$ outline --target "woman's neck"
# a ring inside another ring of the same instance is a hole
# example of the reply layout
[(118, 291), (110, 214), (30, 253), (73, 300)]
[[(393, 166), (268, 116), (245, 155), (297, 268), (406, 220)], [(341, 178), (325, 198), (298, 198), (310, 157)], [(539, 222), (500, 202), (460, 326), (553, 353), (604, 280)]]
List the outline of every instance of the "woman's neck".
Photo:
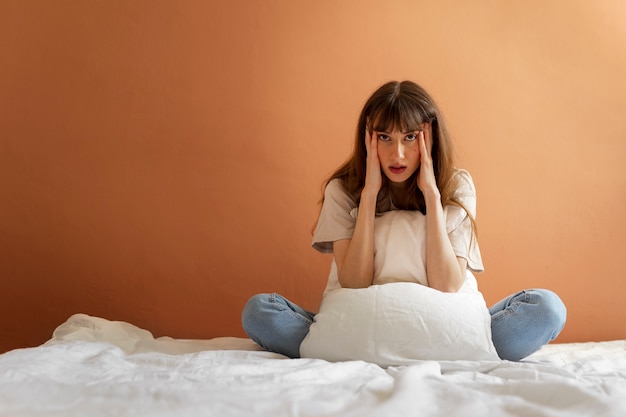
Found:
[(389, 188), (391, 192), (392, 192), (394, 196), (398, 196), (404, 193), (408, 190), (407, 181), (399, 183), (389, 181)]
[(406, 182), (400, 183), (389, 182), (388, 187), (391, 200), (392, 204), (396, 207), (402, 206), (403, 202), (405, 201), (406, 193), (408, 192), (408, 188)]

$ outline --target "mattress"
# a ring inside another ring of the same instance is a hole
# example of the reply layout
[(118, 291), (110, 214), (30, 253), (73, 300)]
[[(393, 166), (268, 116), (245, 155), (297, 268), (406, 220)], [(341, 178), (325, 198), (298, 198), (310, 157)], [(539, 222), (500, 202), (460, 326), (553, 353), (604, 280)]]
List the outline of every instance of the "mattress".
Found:
[(567, 417), (626, 416), (626, 340), (548, 345), (522, 362), (496, 361), (419, 361), (412, 365), (384, 368), (362, 361), (333, 362), (317, 359), (289, 359), (281, 355), (262, 351), (250, 339), (229, 337), (206, 340), (183, 340), (166, 337), (154, 338), (150, 332), (128, 323), (77, 314), (58, 327), (49, 341), (38, 347), (13, 350), (0, 356), (0, 416), (314, 416), (542, 416)]

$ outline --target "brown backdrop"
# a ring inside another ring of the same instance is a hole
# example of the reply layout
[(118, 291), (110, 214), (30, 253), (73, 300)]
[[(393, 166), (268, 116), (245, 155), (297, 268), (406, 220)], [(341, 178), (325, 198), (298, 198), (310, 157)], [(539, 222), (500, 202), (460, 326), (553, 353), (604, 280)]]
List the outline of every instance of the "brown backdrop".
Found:
[(317, 309), (331, 259), (310, 249), (311, 229), (317, 214), (323, 179), (348, 156), (359, 107), (376, 86), (391, 79), (412, 79), (424, 85), (439, 101), (457, 141), (461, 166), (471, 171), (478, 189), (479, 239), (487, 271), (477, 278), (489, 304), (523, 287), (546, 287), (558, 292), (569, 307), (568, 323), (559, 342), (626, 338), (624, 295), (626, 168), (626, 3), (620, 0), (499, 2), (429, 1), (157, 1), (9, 0), (0, 4), (0, 351), (43, 343), (57, 325), (76, 312), (128, 321), (162, 335), (186, 338), (243, 336), (238, 315), (247, 298), (257, 292), (277, 291), (308, 308)]

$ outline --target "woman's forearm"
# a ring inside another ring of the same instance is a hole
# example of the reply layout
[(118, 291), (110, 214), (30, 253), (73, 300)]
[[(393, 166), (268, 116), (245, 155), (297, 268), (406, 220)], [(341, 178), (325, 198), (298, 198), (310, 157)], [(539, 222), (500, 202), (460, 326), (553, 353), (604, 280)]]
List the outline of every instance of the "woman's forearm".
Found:
[(456, 292), (460, 289), (464, 282), (464, 275), (453, 249), (446, 230), (446, 223), (442, 205), (441, 203), (439, 191), (425, 192), (426, 210), (426, 271), (429, 286), (435, 289), (446, 292)]
[(364, 288), (372, 285), (374, 269), (374, 221), (375, 215), (377, 194), (372, 193), (368, 193), (364, 191), (361, 196), (355, 228), (352, 239), (348, 240), (341, 246), (340, 253), (335, 252), (338, 271), (338, 278), (342, 287), (347, 288)]

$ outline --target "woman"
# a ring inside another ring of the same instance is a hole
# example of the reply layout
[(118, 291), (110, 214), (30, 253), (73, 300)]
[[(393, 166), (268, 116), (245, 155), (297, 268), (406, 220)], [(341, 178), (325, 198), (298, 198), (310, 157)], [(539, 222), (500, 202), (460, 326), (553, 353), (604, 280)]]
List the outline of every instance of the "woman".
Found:
[[(322, 207), (313, 238), (313, 248), (325, 253), (333, 253), (333, 262), (325, 293), (338, 288), (364, 288), (370, 285), (396, 281), (416, 282), (446, 292), (477, 290), (477, 284), (472, 272), (481, 272), (483, 268), (475, 232), (475, 189), (469, 172), (454, 168), (452, 145), (441, 114), (430, 95), (418, 85), (409, 81), (386, 83), (373, 93), (364, 106), (359, 117), (354, 148), (351, 158), (336, 171), (327, 182)], [(534, 289), (520, 292), (504, 299), (489, 309), (492, 319), (492, 338), (499, 356), (508, 360), (521, 360), (555, 338), (565, 325), (566, 308), (557, 295), (548, 290)], [(242, 324), (249, 337), (265, 349), (293, 357), (299, 357), (299, 348), (314, 318), (314, 314), (306, 311), (277, 294), (259, 294), (250, 299), (243, 311)], [(393, 210), (420, 211), (425, 217), (423, 236), (426, 250), (418, 253), (411, 247), (404, 249), (415, 252), (416, 264), (391, 277), (384, 273), (386, 260), (377, 258), (375, 250), (375, 218)]]

